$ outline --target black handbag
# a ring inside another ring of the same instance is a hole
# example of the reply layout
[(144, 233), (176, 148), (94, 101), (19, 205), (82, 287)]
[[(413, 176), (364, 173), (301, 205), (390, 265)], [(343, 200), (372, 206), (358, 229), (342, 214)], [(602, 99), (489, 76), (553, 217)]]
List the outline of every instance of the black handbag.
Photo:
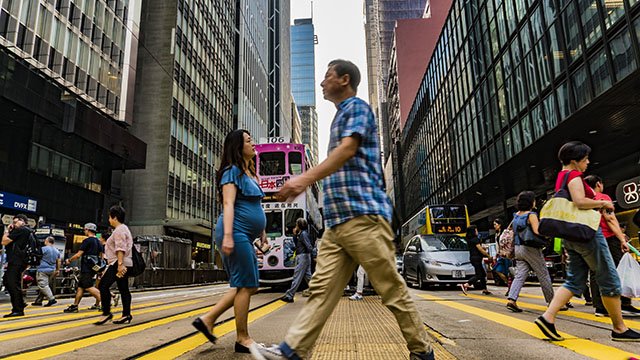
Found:
[(518, 231), (518, 235), (522, 241), (522, 245), (540, 249), (548, 246), (548, 240), (534, 233), (530, 225), (529, 224), (523, 229)]
[(132, 245), (132, 260), (133, 264), (130, 270), (129, 271), (128, 275), (134, 277), (139, 275), (143, 273), (146, 267), (146, 264), (142, 255), (137, 249), (138, 248), (134, 245), (136, 244)]

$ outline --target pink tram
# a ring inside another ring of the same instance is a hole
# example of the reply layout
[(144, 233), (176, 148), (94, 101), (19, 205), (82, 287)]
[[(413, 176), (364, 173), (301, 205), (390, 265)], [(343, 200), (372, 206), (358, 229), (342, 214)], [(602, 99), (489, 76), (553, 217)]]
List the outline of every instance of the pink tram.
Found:
[(279, 202), (274, 195), (279, 191), (287, 180), (303, 173), (308, 168), (308, 157), (305, 150), (305, 145), (292, 143), (283, 138), (261, 139), (261, 143), (256, 145), (256, 167), (260, 185), (266, 196), (263, 200), (262, 206), (267, 217), (266, 228), (267, 236), (271, 245), (270, 249), (264, 253), (256, 249), (260, 273), (260, 281), (262, 286), (287, 286), (291, 282), (295, 265), (295, 247), (293, 239), (293, 230), (297, 219), (302, 217), (308, 220), (310, 237), (315, 241), (323, 227), (322, 220), (318, 205), (318, 188), (316, 184), (290, 202)]

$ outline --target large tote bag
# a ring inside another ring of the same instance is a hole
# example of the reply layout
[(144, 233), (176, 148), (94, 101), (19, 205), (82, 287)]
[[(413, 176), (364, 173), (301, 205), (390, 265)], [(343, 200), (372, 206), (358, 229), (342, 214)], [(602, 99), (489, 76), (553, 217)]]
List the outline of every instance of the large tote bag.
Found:
[(559, 190), (555, 193), (554, 197), (545, 203), (540, 213), (539, 233), (549, 237), (558, 237), (569, 241), (582, 242), (590, 242), (594, 237), (600, 224), (601, 214), (594, 210), (584, 210), (580, 209), (571, 201), (571, 197), (567, 186), (567, 182), (570, 172), (568, 172), (565, 176)]

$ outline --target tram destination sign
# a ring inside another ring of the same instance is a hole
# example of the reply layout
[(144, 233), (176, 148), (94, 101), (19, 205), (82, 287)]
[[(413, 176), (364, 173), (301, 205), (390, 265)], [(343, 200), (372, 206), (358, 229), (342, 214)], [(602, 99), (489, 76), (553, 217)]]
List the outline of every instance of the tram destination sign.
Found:
[(623, 181), (619, 183), (616, 189), (616, 199), (620, 207), (627, 209), (631, 209), (640, 207), (640, 176), (634, 178)]
[(30, 212), (35, 213), (37, 208), (37, 200), (33, 199), (23, 196), (5, 192), (0, 191), (0, 207), (22, 211)]

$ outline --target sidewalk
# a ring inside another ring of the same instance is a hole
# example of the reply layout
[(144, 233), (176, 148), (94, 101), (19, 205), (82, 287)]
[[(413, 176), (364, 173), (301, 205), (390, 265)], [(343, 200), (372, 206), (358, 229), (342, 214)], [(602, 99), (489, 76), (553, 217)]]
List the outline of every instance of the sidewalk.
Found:
[[(312, 352), (311, 360), (363, 360), (367, 359), (402, 360), (408, 359), (409, 352), (393, 314), (383, 305), (379, 296), (367, 296), (361, 301), (351, 301), (346, 297), (342, 297), (337, 307), (327, 322)], [(457, 359), (442, 346), (442, 345), (431, 338), (432, 343), (435, 353), (436, 359), (441, 360)]]

